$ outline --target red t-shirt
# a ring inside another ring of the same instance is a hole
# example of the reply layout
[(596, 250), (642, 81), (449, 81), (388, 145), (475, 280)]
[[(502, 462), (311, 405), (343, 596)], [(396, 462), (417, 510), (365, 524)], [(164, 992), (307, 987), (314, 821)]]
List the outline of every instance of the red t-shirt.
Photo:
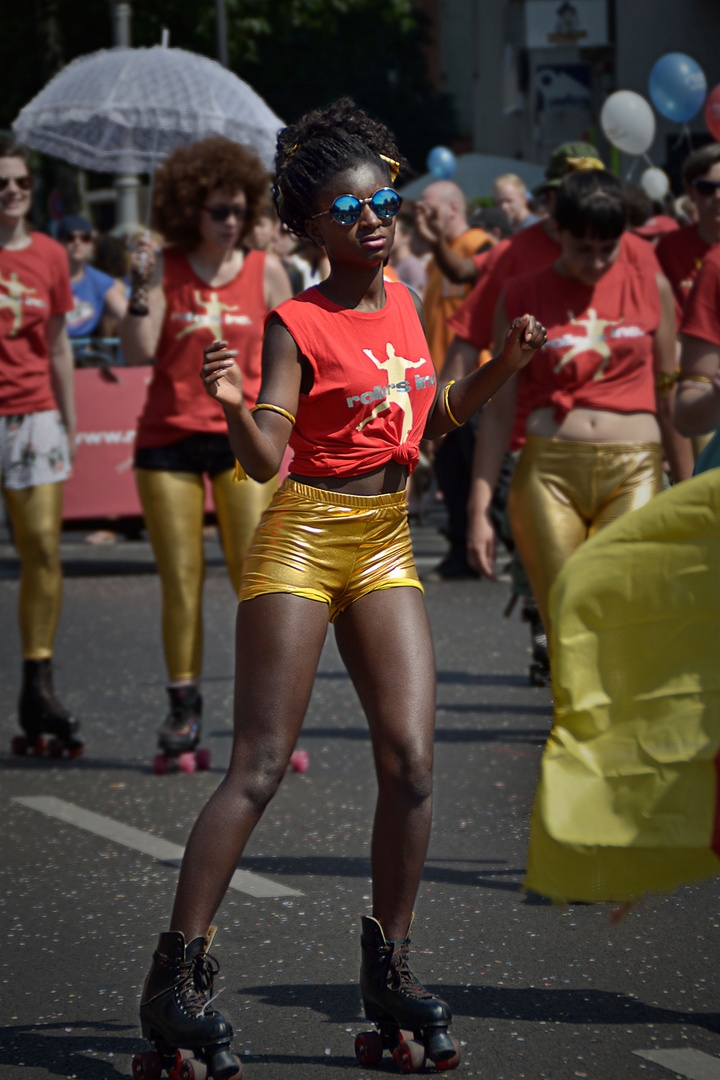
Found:
[(518, 412), (526, 416), (535, 409), (552, 405), (558, 422), (575, 407), (609, 410), (622, 413), (656, 411), (655, 380), (653, 366), (653, 337), (661, 318), (661, 301), (656, 275), (653, 271), (640, 272), (626, 260), (619, 259), (594, 287), (563, 276), (552, 266), (538, 272), (514, 278), (506, 284), (505, 309), (510, 320), (531, 310), (546, 328), (548, 341), (523, 370), (518, 393)]
[(299, 396), (297, 419), (288, 443), (294, 454), (292, 473), (301, 476), (350, 476), (374, 470), (393, 459), (413, 470), (419, 460), (419, 445), (436, 393), (436, 376), (427, 341), (410, 292), (404, 284), (385, 281), (386, 303), (380, 311), (367, 312), (338, 307), (314, 287), (279, 306), (276, 311), (314, 371), (312, 390)]
[(67, 254), (61, 245), (42, 233), (32, 232), (29, 246), (18, 251), (0, 247), (0, 415), (20, 415), (56, 409), (57, 405), (52, 388), (47, 333), (49, 318), (71, 312), (74, 303), (70, 284)]
[(720, 346), (720, 245), (714, 245), (703, 261), (685, 305), (681, 327), (681, 332)]
[(690, 224), (667, 234), (659, 240), (655, 250), (662, 270), (670, 282), (674, 295), (682, 313), (703, 259), (713, 246), (707, 243), (699, 236), (697, 224)]
[(241, 270), (233, 280), (221, 286), (211, 287), (196, 275), (184, 253), (170, 249), (164, 252), (164, 289), (166, 311), (156, 354), (156, 363), (144, 410), (138, 423), (137, 446), (150, 448), (166, 445), (195, 433), (227, 434), (227, 426), (222, 406), (204, 392), (200, 379), (203, 349), (217, 339), (227, 340), (229, 348), (238, 350), (237, 362), (243, 374), (243, 394), (249, 409), (256, 403), (261, 381), (261, 358), (264, 322), (268, 312), (264, 292), (265, 253), (257, 250), (247, 251)]
[[(449, 325), (457, 335), (479, 348), (491, 348), (497, 302), (507, 282), (513, 277), (538, 270), (555, 262), (561, 253), (561, 246), (550, 237), (543, 223), (539, 222), (519, 232), (493, 249), (484, 265), (484, 272), (468, 297), (449, 320)], [(627, 231), (622, 237), (621, 258), (626, 259), (638, 267), (652, 268), (656, 273), (661, 271), (652, 246), (642, 239)]]

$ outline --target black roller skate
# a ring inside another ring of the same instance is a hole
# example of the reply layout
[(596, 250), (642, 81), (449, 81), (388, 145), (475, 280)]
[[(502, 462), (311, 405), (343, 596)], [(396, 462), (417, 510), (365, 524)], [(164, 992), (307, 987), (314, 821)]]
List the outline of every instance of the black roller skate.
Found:
[(530, 624), (532, 647), (532, 658), (529, 670), (529, 676), (531, 685), (539, 687), (551, 687), (551, 677), (546, 634), (536, 604), (531, 600), (524, 603), (521, 615), (522, 619)]
[(201, 733), (202, 709), (202, 698), (196, 686), (191, 684), (179, 687), (167, 687), (170, 700), (170, 711), (159, 733), (158, 746), (161, 752), (153, 759), (153, 769), (156, 774), (161, 775), (175, 770), (192, 774), (196, 769), (205, 770), (210, 767), (210, 752), (207, 748), (198, 749)]
[(378, 921), (370, 917), (362, 917), (362, 959), (360, 984), (365, 1016), (375, 1023), (377, 1030), (359, 1033), (355, 1041), (355, 1051), (358, 1062), (365, 1067), (379, 1063), (384, 1049), (389, 1050), (402, 1073), (420, 1072), (428, 1059), (439, 1070), (455, 1069), (460, 1062), (460, 1045), (447, 1031), (452, 1018), (448, 1004), (427, 991), (410, 971), (408, 964), (409, 935), (404, 941), (387, 941)]
[(211, 1007), (214, 975), (218, 972), (218, 962), (207, 954), (215, 933), (215, 927), (210, 927), (206, 938), (197, 937), (186, 946), (184, 936), (181, 932), (162, 933), (142, 992), (140, 1014), (143, 1036), (154, 1046), (154, 1051), (136, 1054), (132, 1062), (133, 1080), (159, 1080), (164, 1069), (172, 1080), (241, 1080), (243, 1066), (229, 1048), (233, 1033), (232, 1027), (219, 1012)]
[[(28, 753), (38, 756), (46, 753), (50, 757), (59, 758), (65, 755), (72, 758), (80, 757), (85, 745), (78, 735), (79, 722), (57, 699), (53, 686), (52, 661), (48, 658), (40, 660), (24, 660), (23, 665), (23, 681), (18, 705), (20, 726), (25, 734), (14, 737), (10, 746), (13, 754), (23, 756)], [(49, 742), (45, 736), (52, 736)]]

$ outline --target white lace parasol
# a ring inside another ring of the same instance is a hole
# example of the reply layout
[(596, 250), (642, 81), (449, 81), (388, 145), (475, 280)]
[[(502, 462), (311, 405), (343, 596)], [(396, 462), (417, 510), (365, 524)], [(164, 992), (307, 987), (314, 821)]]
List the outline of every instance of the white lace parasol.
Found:
[(22, 110), (12, 126), (16, 139), (25, 145), (84, 168), (104, 172), (152, 172), (155, 157), (161, 158), (178, 145), (217, 133), (257, 150), (266, 168), (272, 169), (276, 136), (283, 123), (249, 85), (215, 61), (191, 52), (157, 46), (150, 48), (119, 48), (104, 50), (76, 59), (59, 73)]

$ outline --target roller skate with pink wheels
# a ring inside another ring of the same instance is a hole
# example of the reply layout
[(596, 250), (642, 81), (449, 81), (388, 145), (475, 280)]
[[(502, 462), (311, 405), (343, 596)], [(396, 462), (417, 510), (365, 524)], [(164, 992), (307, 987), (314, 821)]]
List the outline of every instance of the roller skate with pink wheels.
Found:
[(23, 681), (18, 705), (19, 721), (23, 734), (14, 737), (11, 743), (11, 752), (17, 756), (25, 755), (78, 758), (82, 753), (85, 745), (79, 736), (79, 722), (59, 701), (55, 694), (51, 659), (23, 660)]
[(207, 953), (215, 933), (215, 927), (210, 927), (207, 936), (196, 938), (186, 945), (184, 935), (179, 932), (162, 933), (142, 992), (140, 1014), (143, 1036), (152, 1044), (153, 1050), (136, 1054), (132, 1061), (133, 1080), (159, 1080), (164, 1071), (171, 1080), (242, 1080), (241, 1061), (230, 1051), (233, 1028), (219, 1012), (212, 1007), (214, 977), (219, 969), (217, 961)]
[(425, 989), (410, 970), (408, 963), (409, 937), (401, 941), (386, 941), (380, 922), (370, 917), (362, 917), (362, 956), (360, 984), (365, 1016), (375, 1024), (375, 1030), (360, 1033), (355, 1039), (355, 1051), (358, 1062), (365, 1067), (379, 1064), (385, 1049), (391, 1054), (400, 1072), (407, 1073), (422, 1071), (429, 1062), (439, 1071), (455, 1069), (460, 1062), (460, 1044), (448, 1031), (452, 1016), (448, 1005)]
[(158, 736), (158, 747), (160, 752), (153, 759), (153, 771), (158, 775), (176, 771), (190, 773), (200, 770), (207, 770), (210, 766), (210, 751), (206, 748), (199, 748), (202, 723), (202, 698), (196, 686), (191, 684), (178, 687), (168, 687), (170, 710)]

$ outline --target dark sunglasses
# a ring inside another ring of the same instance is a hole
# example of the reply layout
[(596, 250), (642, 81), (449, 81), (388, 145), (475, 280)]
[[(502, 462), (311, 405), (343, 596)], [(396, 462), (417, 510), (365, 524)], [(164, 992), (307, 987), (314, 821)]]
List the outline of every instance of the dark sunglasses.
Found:
[(86, 243), (90, 242), (92, 238), (91, 234), (86, 232), (73, 232), (75, 233), (62, 235), (62, 239), (67, 243), (70, 243), (79, 240)]
[(705, 179), (698, 179), (693, 182), (693, 186), (700, 196), (709, 197), (715, 194), (720, 188), (720, 181), (713, 181)]
[(32, 188), (33, 181), (32, 177), (27, 174), (19, 177), (12, 177), (0, 176), (0, 192), (4, 191), (12, 181), (14, 182), (17, 188), (23, 191), (28, 191)]
[(358, 221), (364, 205), (370, 205), (374, 213), (382, 220), (389, 220), (396, 216), (402, 204), (402, 198), (393, 188), (385, 187), (375, 192), (371, 197), (360, 199), (352, 195), (342, 195), (335, 200), (329, 209), (322, 211), (311, 216), (311, 221), (325, 214), (330, 214), (335, 221), (342, 225), (351, 225)]
[(206, 206), (203, 207), (209, 215), (212, 220), (217, 223), (223, 223), (231, 215), (241, 223), (247, 216), (247, 208), (230, 204), (210, 207)]

